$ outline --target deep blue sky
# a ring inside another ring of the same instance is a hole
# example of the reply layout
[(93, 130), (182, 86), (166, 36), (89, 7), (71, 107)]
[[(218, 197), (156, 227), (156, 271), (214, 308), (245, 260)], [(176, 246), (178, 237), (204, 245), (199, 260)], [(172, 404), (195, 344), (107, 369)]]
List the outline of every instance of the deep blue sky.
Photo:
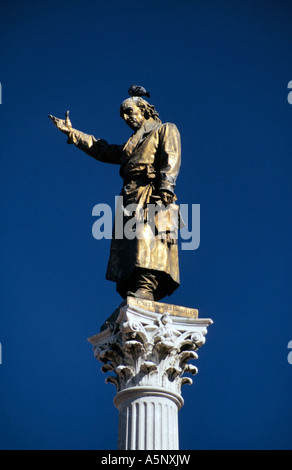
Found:
[(112, 205), (121, 185), (117, 167), (97, 162), (66, 143), (66, 137), (55, 129), (47, 117), (50, 113), (60, 117), (69, 109), (73, 126), (115, 144), (124, 142), (131, 133), (119, 116), (119, 106), (132, 82), (146, 86), (162, 120), (177, 123), (182, 139), (182, 166), (177, 186), (178, 203), (201, 204), (201, 242), (199, 250), (180, 252), (181, 288), (164, 301), (199, 309), (201, 317), (211, 317), (214, 322), (196, 362), (199, 371), (192, 386), (183, 387), (184, 406), (179, 413), (181, 449), (292, 449), (292, 366), (287, 362), (288, 343), (292, 338), (291, 241), (292, 107), (287, 100), (287, 84), (292, 78), (292, 6), (290, 1), (190, 1), (63, 1), (2, 1), (0, 9), (0, 80), (2, 84), (1, 125), (1, 303), (0, 336), (3, 363), (0, 367), (0, 449), (116, 449), (118, 413), (112, 402), (116, 390), (105, 379), (86, 339), (99, 331), (99, 327), (121, 301), (112, 282), (104, 280), (110, 240), (94, 240), (91, 233), (93, 205), (102, 202)]

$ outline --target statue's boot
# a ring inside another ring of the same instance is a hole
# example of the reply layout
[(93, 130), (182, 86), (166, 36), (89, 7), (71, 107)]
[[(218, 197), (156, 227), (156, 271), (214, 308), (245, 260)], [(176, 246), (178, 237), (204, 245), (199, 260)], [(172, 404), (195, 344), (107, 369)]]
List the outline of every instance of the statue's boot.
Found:
[(154, 300), (154, 292), (158, 285), (158, 281), (154, 273), (141, 268), (137, 268), (136, 273), (137, 273), (136, 282), (136, 288), (135, 292), (127, 292), (127, 295), (139, 298), (150, 300)]
[(150, 300), (154, 300), (154, 296), (152, 292), (145, 289), (139, 288), (141, 289), (138, 289), (134, 292), (129, 291), (127, 292), (127, 296), (131, 296), (136, 298), (140, 298)]

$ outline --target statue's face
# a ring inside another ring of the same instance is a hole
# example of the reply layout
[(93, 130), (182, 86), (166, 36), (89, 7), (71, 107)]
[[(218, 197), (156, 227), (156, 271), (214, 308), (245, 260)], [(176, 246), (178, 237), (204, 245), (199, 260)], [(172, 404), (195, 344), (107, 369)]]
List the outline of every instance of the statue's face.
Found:
[(134, 103), (129, 103), (129, 104), (123, 111), (123, 118), (126, 123), (131, 129), (135, 131), (139, 129), (143, 125), (145, 121), (144, 112)]

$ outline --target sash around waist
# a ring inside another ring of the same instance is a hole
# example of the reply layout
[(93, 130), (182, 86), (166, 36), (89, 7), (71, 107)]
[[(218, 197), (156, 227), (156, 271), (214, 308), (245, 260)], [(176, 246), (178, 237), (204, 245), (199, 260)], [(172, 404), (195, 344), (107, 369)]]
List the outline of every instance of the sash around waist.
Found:
[(156, 178), (156, 173), (154, 168), (153, 165), (149, 164), (150, 165), (139, 165), (131, 167), (123, 176), (123, 180), (124, 186), (130, 183), (134, 183), (135, 182), (137, 186), (149, 184), (149, 180), (152, 180)]

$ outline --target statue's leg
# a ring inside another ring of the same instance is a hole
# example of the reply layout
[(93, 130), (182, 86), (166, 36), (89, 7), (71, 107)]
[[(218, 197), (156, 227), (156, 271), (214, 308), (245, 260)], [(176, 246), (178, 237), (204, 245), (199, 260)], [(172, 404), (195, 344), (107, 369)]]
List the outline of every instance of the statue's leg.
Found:
[(148, 270), (144, 268), (135, 268), (135, 292), (127, 292), (127, 295), (150, 300), (154, 300), (154, 293), (158, 285), (158, 281), (156, 273), (152, 271)]

